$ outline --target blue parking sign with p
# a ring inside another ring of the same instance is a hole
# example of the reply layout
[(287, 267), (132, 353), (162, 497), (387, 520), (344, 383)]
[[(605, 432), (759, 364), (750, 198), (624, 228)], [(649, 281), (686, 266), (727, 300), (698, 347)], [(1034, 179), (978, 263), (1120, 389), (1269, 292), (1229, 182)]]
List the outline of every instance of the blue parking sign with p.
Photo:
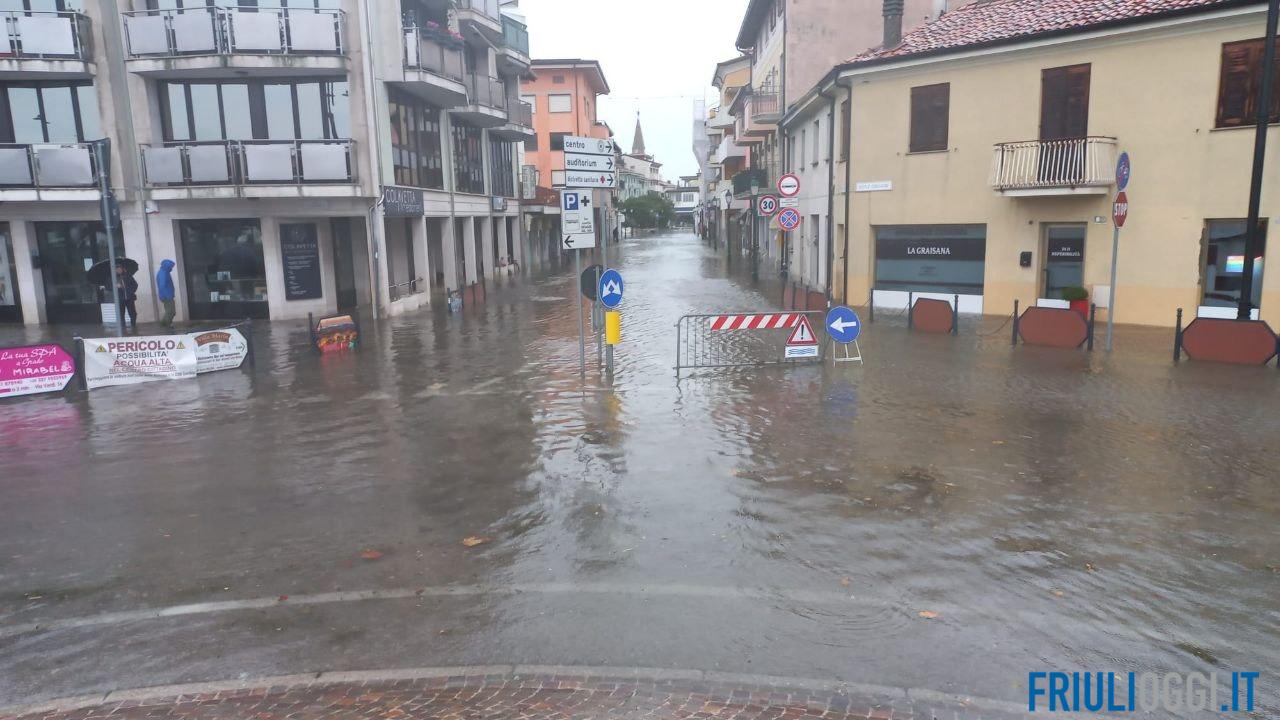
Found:
[(574, 192), (568, 192), (563, 194), (564, 210), (579, 210), (579, 195)]

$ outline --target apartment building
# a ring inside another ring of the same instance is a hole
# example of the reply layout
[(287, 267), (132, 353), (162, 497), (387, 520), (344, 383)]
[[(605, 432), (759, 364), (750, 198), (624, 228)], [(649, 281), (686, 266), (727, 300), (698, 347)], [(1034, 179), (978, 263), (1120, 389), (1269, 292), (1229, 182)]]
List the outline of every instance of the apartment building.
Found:
[(714, 229), (713, 238), (717, 246), (724, 245), (729, 253), (742, 252), (744, 228), (749, 228), (751, 203), (749, 198), (739, 196), (750, 190), (750, 184), (736, 179), (746, 167), (750, 151), (747, 146), (738, 143), (736, 121), (729, 111), (737, 96), (751, 83), (751, 58), (745, 54), (717, 64), (711, 83), (719, 93), (719, 105), (709, 110), (706, 125), (708, 156), (708, 172), (715, 176), (715, 192), (703, 201), (710, 207), (706, 213), (709, 225)]
[(526, 30), (493, 0), (282, 0), (270, 7), (252, 1), (156, 0), (17, 2), (5, 15), (0, 62), (0, 227), (16, 303), (0, 320), (31, 323), (97, 322), (104, 293), (84, 281), (84, 269), (107, 256), (89, 140), (111, 139), (110, 180), (122, 217), (117, 250), (141, 264), (139, 313), (146, 322), (157, 312), (150, 272), (165, 258), (176, 260), (179, 319), (295, 318), (367, 305), (383, 316), (414, 310), (445, 291), (479, 287), (505, 260), (522, 255), (515, 144), (532, 135), (530, 112), (518, 99), (518, 78), (530, 69)]
[[(1123, 0), (1105, 3), (1070, 0), (1006, 0), (963, 6), (885, 46), (834, 69), (820, 91), (850, 101), (848, 163), (838, 162), (834, 175), (848, 179), (847, 217), (836, 255), (835, 298), (859, 305), (873, 292), (878, 305), (905, 306), (908, 293), (960, 296), (960, 310), (1004, 316), (1020, 305), (1060, 303), (1067, 288), (1083, 288), (1104, 318), (1111, 303), (1112, 203), (1117, 155), (1127, 150), (1133, 163), (1128, 220), (1120, 237), (1115, 320), (1124, 323), (1172, 326), (1178, 307), (1189, 315), (1234, 316), (1243, 283), (1245, 222), (1265, 29), (1266, 2), (1234, 0)], [(1266, 321), (1280, 321), (1280, 273), (1266, 273), (1264, 246), (1255, 258), (1252, 302)], [(1266, 240), (1276, 233), (1271, 216), (1280, 211), (1280, 189), (1268, 169), (1261, 206)], [(1280, 121), (1280, 109), (1271, 108), (1271, 122)]]

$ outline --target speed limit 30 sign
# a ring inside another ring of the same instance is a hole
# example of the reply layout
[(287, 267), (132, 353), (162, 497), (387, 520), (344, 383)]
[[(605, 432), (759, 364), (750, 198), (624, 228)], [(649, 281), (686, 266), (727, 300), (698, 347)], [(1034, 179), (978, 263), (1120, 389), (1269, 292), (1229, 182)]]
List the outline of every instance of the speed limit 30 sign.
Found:
[(778, 208), (778, 200), (775, 196), (769, 195), (763, 195), (758, 200), (758, 212), (760, 216), (765, 217), (771, 216), (777, 212)]

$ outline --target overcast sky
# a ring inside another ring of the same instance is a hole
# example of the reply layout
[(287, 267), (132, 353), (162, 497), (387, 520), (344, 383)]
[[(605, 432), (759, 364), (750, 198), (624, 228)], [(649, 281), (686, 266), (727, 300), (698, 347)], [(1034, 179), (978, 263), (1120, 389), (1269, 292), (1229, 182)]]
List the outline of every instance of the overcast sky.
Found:
[(519, 0), (520, 10), (528, 20), (532, 58), (578, 58), (599, 60), (612, 92), (600, 100), (601, 119), (609, 124), (625, 153), (631, 150), (637, 110), (641, 116), (647, 151), (663, 164), (663, 175), (670, 181), (696, 173), (698, 167), (692, 151), (693, 104), (700, 98), (714, 106), (715, 89), (710, 85), (716, 63), (738, 55), (734, 43), (748, 0)]

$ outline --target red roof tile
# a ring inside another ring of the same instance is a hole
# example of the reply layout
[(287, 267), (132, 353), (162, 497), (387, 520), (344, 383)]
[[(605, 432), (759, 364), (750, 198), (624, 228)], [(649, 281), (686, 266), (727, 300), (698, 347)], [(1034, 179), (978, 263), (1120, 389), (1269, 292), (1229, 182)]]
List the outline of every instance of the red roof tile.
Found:
[(849, 59), (849, 63), (907, 56), (1034, 36), (1039, 34), (1084, 29), (1094, 26), (1158, 16), (1165, 14), (1211, 9), (1215, 6), (1238, 5), (1242, 0), (988, 0), (967, 5), (945, 14), (935, 21), (924, 25), (904, 35), (901, 44), (893, 48), (876, 48)]

